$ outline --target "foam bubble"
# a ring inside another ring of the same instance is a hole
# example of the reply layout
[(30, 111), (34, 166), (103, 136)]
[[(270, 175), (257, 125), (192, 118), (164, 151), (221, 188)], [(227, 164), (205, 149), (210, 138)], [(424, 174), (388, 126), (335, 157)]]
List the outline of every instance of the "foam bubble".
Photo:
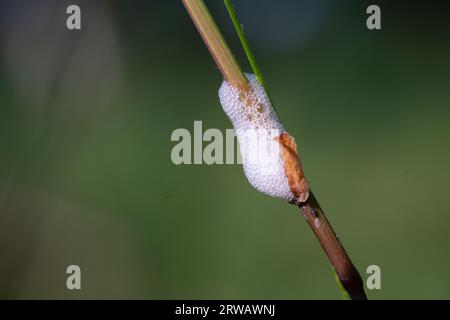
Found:
[(255, 75), (251, 74), (245, 74), (248, 80), (252, 89), (248, 92), (244, 92), (238, 89), (226, 81), (223, 82), (219, 90), (219, 97), (223, 109), (231, 121), (236, 132), (240, 147), (245, 176), (254, 188), (261, 192), (271, 196), (285, 199), (291, 201), (296, 198), (291, 191), (290, 185), (287, 177), (285, 173), (284, 163), (279, 140), (280, 135), (285, 131), (274, 110), (266, 92), (257, 79)]

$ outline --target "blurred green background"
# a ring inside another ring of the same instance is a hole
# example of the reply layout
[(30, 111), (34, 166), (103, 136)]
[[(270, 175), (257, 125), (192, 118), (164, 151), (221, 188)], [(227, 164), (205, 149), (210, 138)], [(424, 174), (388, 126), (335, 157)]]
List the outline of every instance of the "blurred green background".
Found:
[[(203, 120), (203, 128), (232, 128), (219, 103), (217, 93), (222, 78), (180, 1), (1, 1), (0, 8), (0, 298), (288, 299), (341, 299), (329, 265), (317, 241), (298, 210), (278, 199), (270, 198), (252, 189), (238, 165), (173, 165), (170, 156), (174, 144), (169, 138), (175, 128), (193, 129), (193, 120)], [(367, 291), (370, 299), (450, 299), (450, 148), (450, 21), (444, 1), (377, 1), (382, 11), (382, 31), (368, 31), (365, 25), (367, 1), (323, 0), (233, 1), (264, 75), (274, 102), (286, 129), (296, 138), (308, 179), (332, 224), (365, 280), (367, 265), (380, 265), (382, 273), (382, 290)], [(208, 5), (245, 71), (250, 70), (221, 0), (207, 0)], [(80, 4), (82, 12), (82, 31), (68, 31), (65, 26), (67, 5)], [(66, 287), (66, 267), (72, 263), (82, 267), (82, 291), (69, 291)]]

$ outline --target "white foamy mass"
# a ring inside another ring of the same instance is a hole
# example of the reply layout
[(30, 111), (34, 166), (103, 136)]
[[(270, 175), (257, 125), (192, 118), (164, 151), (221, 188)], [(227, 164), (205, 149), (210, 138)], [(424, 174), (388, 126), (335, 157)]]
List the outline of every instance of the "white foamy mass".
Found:
[(278, 138), (285, 131), (274, 110), (266, 92), (257, 79), (255, 75), (251, 74), (245, 74), (253, 90), (249, 92), (244, 92), (238, 89), (226, 81), (223, 82), (219, 90), (219, 97), (223, 109), (233, 124), (240, 147), (245, 176), (254, 188), (261, 192), (273, 197), (278, 197), (290, 201), (295, 198), (291, 191), (288, 179), (285, 173), (283, 159)]

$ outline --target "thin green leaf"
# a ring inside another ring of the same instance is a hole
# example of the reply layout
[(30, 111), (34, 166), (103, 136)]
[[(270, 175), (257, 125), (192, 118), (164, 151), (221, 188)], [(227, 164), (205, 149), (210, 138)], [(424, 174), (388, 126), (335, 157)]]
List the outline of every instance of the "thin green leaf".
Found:
[(344, 300), (351, 300), (351, 299), (348, 293), (345, 289), (340, 281), (338, 276), (335, 270), (333, 268), (333, 272), (335, 280), (337, 284), (339, 290)]
[(239, 21), (233, 6), (230, 0), (224, 0), (227, 9), (231, 19), (239, 38), (245, 52), (248, 60), (252, 68), (252, 69), (258, 80), (267, 92), (267, 89), (261, 71), (258, 66), (255, 58), (250, 48), (248, 41), (245, 36), (242, 25)]

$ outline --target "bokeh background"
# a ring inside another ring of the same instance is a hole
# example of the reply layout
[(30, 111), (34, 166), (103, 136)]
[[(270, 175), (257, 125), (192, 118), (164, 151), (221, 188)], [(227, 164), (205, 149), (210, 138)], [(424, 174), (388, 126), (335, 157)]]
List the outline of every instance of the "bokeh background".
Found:
[[(173, 165), (170, 156), (174, 144), (169, 138), (175, 128), (193, 129), (193, 120), (203, 120), (203, 128), (232, 128), (218, 102), (217, 91), (222, 78), (180, 1), (25, 1), (1, 0), (0, 5), (0, 298), (23, 298), (274, 299), (341, 299), (331, 269), (316, 239), (296, 208), (256, 192), (245, 179), (240, 165)], [(382, 31), (368, 31), (365, 25), (368, 1), (328, 0), (234, 1), (235, 7), (264, 74), (275, 106), (288, 131), (296, 137), (308, 178), (327, 215), (365, 280), (367, 265), (380, 265), (382, 273), (382, 290), (367, 291), (370, 299), (450, 299), (450, 125), (450, 12), (443, 1), (374, 1), (382, 10)], [(221, 0), (206, 1), (244, 70), (250, 70)], [(82, 12), (82, 31), (68, 31), (65, 26), (67, 5), (80, 4)], [(82, 269), (82, 291), (66, 290), (66, 266), (77, 263)]]

